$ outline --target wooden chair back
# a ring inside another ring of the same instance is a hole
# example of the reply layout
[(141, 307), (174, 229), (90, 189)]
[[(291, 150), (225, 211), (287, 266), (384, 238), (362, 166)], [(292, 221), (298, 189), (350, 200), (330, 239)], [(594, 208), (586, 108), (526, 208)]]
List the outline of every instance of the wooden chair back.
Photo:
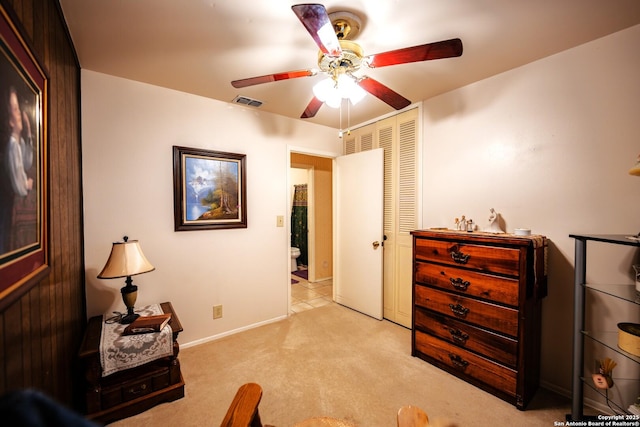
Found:
[(258, 408), (262, 395), (262, 390), (261, 386), (255, 383), (248, 383), (241, 386), (238, 390), (221, 424), (221, 427), (263, 427), (260, 418)]

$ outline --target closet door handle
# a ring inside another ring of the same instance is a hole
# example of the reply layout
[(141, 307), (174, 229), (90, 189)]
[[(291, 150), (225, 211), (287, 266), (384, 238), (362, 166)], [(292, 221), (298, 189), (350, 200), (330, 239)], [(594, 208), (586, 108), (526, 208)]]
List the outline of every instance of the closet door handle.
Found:
[(380, 247), (380, 242), (378, 241), (374, 241), (372, 244), (374, 250), (378, 249), (379, 245)]

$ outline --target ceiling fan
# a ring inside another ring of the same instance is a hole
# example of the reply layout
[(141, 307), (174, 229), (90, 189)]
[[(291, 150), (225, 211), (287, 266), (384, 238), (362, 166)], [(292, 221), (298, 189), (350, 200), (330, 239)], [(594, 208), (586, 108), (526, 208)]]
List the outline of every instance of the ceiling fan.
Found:
[[(404, 48), (366, 56), (360, 46), (351, 40), (359, 31), (360, 22), (357, 16), (347, 12), (336, 12), (329, 15), (322, 4), (300, 4), (291, 6), (293, 11), (308, 31), (319, 48), (318, 65), (319, 70), (311, 69), (283, 72), (231, 81), (234, 88), (239, 88), (276, 81), (313, 76), (321, 72), (329, 76), (324, 86), (329, 92), (321, 93), (320, 83), (314, 87), (314, 96), (300, 118), (310, 118), (316, 115), (323, 103), (337, 107), (336, 98), (341, 102), (341, 97), (362, 97), (366, 91), (397, 110), (407, 107), (411, 101), (379, 82), (365, 75), (358, 75), (361, 69), (382, 67), (400, 64), (462, 56), (462, 42), (458, 38)], [(345, 94), (345, 90), (349, 90), (349, 95)]]

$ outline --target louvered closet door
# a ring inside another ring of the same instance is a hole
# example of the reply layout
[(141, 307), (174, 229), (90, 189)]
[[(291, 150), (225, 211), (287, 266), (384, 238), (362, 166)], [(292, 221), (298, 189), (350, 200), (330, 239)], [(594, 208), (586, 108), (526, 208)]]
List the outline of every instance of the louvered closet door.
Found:
[(344, 140), (345, 154), (369, 150), (373, 148), (384, 148), (384, 233), (387, 239), (384, 243), (383, 274), (384, 292), (384, 318), (411, 328), (412, 304), (412, 237), (409, 232), (418, 228), (418, 208), (417, 187), (419, 171), (417, 160), (418, 156), (418, 109), (416, 108), (352, 131)]
[(352, 154), (363, 151), (368, 151), (378, 147), (374, 140), (376, 128), (376, 124), (375, 123), (358, 128), (343, 136), (344, 144), (344, 155)]
[(397, 214), (394, 229), (396, 234), (395, 253), (395, 300), (394, 321), (407, 327), (411, 327), (412, 321), (412, 255), (413, 241), (410, 232), (418, 228), (418, 201), (417, 189), (418, 177), (418, 110), (414, 109), (402, 114), (397, 117), (398, 140), (398, 151), (397, 203)]
[(411, 328), (412, 312), (412, 237), (409, 233), (417, 228), (417, 169), (418, 109), (413, 109), (378, 123), (377, 134), (378, 145), (385, 150), (384, 232), (386, 236), (384, 258), (384, 318)]

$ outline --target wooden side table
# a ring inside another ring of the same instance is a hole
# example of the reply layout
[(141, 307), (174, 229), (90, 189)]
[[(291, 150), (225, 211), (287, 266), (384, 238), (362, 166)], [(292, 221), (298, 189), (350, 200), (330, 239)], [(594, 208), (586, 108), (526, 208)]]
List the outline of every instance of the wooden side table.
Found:
[(79, 353), (80, 364), (86, 384), (85, 397), (87, 418), (104, 423), (108, 423), (140, 413), (160, 403), (177, 400), (184, 397), (184, 382), (180, 369), (180, 364), (178, 359), (179, 345), (177, 341), (178, 335), (183, 329), (178, 317), (170, 302), (160, 303), (163, 312), (173, 314), (169, 323), (173, 332), (173, 355), (155, 360), (144, 365), (112, 374), (106, 377), (102, 377), (99, 349), (104, 317), (100, 316), (92, 317), (89, 321)]

